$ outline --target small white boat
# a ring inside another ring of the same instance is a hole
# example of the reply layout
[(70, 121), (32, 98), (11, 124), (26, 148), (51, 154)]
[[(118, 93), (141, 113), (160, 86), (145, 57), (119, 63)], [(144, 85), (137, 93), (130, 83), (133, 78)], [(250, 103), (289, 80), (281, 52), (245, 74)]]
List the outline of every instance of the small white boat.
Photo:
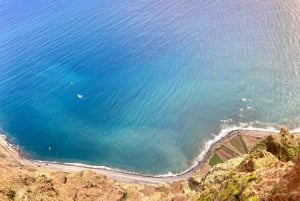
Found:
[(79, 99), (82, 99), (83, 97), (84, 96), (78, 93), (77, 96)]

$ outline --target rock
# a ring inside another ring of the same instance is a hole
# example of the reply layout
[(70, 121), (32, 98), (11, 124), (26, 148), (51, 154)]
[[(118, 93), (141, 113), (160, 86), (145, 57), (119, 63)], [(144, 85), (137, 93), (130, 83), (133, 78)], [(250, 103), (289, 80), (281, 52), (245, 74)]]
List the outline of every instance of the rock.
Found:
[(191, 189), (196, 191), (200, 191), (202, 188), (201, 187), (201, 183), (197, 181), (193, 178), (189, 178), (188, 180), (188, 184), (190, 188)]
[(251, 160), (246, 160), (243, 165), (241, 165), (242, 168), (241, 169), (246, 172), (253, 172), (256, 168), (256, 167), (255, 163), (253, 159), (249, 159)]
[(281, 161), (286, 162), (290, 160), (295, 161), (296, 161), (299, 150), (299, 145), (294, 135), (290, 134), (287, 128), (282, 128), (279, 134), (276, 134), (268, 136), (264, 141), (264, 142), (266, 146), (266, 150), (274, 155)]

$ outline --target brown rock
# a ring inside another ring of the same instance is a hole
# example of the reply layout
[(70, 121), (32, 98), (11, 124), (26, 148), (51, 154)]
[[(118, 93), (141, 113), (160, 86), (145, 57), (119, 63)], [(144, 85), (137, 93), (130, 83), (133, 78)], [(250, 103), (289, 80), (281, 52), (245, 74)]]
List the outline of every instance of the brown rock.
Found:
[(280, 160), (284, 162), (286, 162), (290, 160), (295, 161), (297, 157), (299, 149), (299, 145), (295, 137), (289, 133), (288, 129), (286, 128), (281, 128), (281, 130), (279, 134), (272, 135), (268, 136), (264, 142), (266, 145), (266, 150), (274, 155)]

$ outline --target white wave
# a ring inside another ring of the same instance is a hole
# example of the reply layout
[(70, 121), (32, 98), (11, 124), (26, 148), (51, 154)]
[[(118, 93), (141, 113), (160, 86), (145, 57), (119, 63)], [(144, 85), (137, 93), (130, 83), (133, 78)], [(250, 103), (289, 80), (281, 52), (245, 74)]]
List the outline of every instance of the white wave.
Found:
[(76, 163), (64, 162), (50, 161), (38, 160), (30, 159), (26, 159), (35, 162), (41, 163), (46, 164), (44, 163), (53, 164), (61, 165), (72, 166), (82, 168), (88, 168), (96, 170), (102, 170), (118, 172), (123, 174), (127, 174), (141, 176), (157, 178), (168, 177), (174, 177), (180, 175), (182, 174), (175, 174), (171, 172), (169, 172), (166, 174), (156, 175), (144, 174), (136, 172), (122, 170), (117, 168), (112, 168), (105, 166), (90, 165), (82, 163)]
[(252, 99), (246, 98), (242, 98), (241, 101), (244, 102), (252, 102)]
[(298, 71), (296, 65), (295, 64), (293, 65), (294, 69), (294, 73), (297, 78), (298, 76)]
[(171, 172), (167, 172), (169, 173), (165, 174), (165, 176), (175, 176), (177, 175)]
[(203, 160), (205, 156), (209, 150), (211, 146), (215, 143), (220, 140), (231, 132), (235, 130), (237, 130), (240, 128), (236, 126), (229, 126), (229, 127), (222, 129), (218, 135), (214, 135), (214, 138), (210, 140), (205, 143), (204, 148), (201, 153), (200, 153), (196, 159), (197, 160), (193, 163), (197, 162), (197, 163), (202, 160)]
[(253, 107), (249, 106), (247, 106), (246, 109), (249, 110), (255, 111), (255, 109)]
[(245, 128), (245, 127), (249, 126), (249, 123), (240, 122), (238, 126), (235, 127), (241, 128)]
[(300, 127), (298, 128), (296, 128), (289, 131), (292, 133), (300, 133)]
[(221, 120), (219, 121), (225, 124), (227, 124), (233, 122), (233, 120), (229, 118), (230, 119), (223, 120)]

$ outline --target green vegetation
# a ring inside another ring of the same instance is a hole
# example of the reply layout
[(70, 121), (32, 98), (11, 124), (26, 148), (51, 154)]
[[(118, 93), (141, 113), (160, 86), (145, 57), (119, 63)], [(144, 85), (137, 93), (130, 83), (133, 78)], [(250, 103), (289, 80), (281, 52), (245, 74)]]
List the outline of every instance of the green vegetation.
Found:
[(252, 196), (248, 198), (248, 201), (259, 201), (259, 198), (256, 196)]
[(200, 197), (196, 200), (199, 201), (211, 201), (211, 198), (207, 195), (200, 195)]
[(241, 182), (238, 177), (235, 176), (237, 175), (232, 175), (229, 179), (222, 184), (223, 187), (222, 190), (219, 191), (219, 195), (222, 201), (223, 200), (240, 200), (240, 197), (242, 189), (240, 186), (241, 186)]
[(291, 160), (295, 162), (296, 161), (299, 150), (299, 149), (298, 145), (297, 147), (295, 146), (289, 147), (285, 145), (283, 145), (282, 150), (282, 157), (283, 155), (282, 159), (283, 161), (287, 161)]
[(255, 149), (251, 152), (249, 154), (246, 158), (247, 159), (257, 159), (262, 158), (264, 157), (264, 153), (266, 150), (266, 143), (265, 145), (264, 141), (262, 141), (257, 144)]
[(208, 190), (210, 191), (205, 191), (201, 192), (200, 197), (199, 195), (198, 201), (208, 201), (217, 199), (220, 200), (231, 200), (238, 201), (243, 199), (244, 200), (256, 201), (257, 197), (253, 196), (249, 197), (250, 195), (244, 192), (250, 183), (256, 180), (256, 175), (252, 173), (248, 174), (246, 174), (243, 176), (236, 174), (232, 171), (231, 173), (222, 183), (220, 187), (221, 188), (212, 188)]
[(252, 181), (255, 181), (256, 179), (256, 175), (255, 174), (252, 174), (245, 176), (244, 181), (244, 183), (248, 183)]
[(217, 164), (225, 162), (216, 154), (214, 154), (209, 161), (209, 163), (211, 166), (215, 166)]

